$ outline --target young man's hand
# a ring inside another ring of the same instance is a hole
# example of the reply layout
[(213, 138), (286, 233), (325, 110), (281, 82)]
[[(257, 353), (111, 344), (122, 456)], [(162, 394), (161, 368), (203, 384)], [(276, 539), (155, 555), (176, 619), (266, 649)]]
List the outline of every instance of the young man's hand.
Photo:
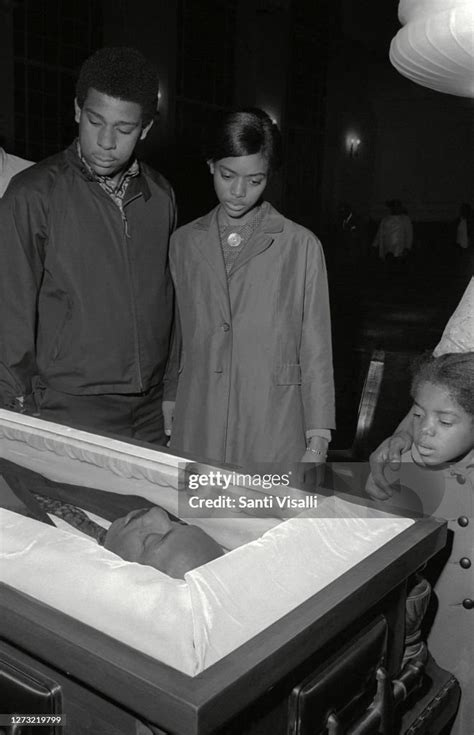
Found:
[(171, 437), (175, 406), (175, 401), (170, 401), (166, 400), (162, 402), (162, 409), (164, 425), (164, 432), (166, 436)]

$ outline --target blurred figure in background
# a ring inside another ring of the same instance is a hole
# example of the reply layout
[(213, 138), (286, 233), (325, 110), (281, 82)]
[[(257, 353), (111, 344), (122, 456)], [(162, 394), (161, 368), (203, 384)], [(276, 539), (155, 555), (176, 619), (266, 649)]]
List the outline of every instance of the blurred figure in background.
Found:
[(381, 221), (375, 238), (372, 246), (378, 248), (380, 260), (384, 261), (388, 257), (396, 259), (401, 258), (407, 251), (411, 250), (413, 242), (413, 229), (411, 221), (399, 199), (394, 199), (386, 202), (389, 213)]

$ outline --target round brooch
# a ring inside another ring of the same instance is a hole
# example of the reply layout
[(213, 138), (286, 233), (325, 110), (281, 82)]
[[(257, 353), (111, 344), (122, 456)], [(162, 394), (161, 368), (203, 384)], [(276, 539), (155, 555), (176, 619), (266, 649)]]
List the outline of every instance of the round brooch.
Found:
[(238, 233), (231, 233), (227, 238), (227, 242), (230, 247), (237, 247), (242, 243), (243, 239)]

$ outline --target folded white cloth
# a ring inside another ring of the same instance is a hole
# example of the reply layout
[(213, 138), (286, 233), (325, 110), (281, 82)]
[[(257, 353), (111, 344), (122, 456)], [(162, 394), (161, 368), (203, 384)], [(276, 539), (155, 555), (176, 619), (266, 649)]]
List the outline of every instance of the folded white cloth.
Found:
[(0, 579), (7, 584), (117, 639), (190, 675), (197, 673), (197, 665), (193, 642), (194, 637), (190, 595), (186, 582), (173, 579), (150, 567), (124, 561), (86, 536), (82, 537), (6, 510), (0, 510), (0, 523), (2, 542), (0, 548)]
[(474, 351), (474, 276), (470, 281), (454, 313), (453, 313), (446, 326), (441, 339), (434, 351), (434, 355), (437, 357), (443, 354)]

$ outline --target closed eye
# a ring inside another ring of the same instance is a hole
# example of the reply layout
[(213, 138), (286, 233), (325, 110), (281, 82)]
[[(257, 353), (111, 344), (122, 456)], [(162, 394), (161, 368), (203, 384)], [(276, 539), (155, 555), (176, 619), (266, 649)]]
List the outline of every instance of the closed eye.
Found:
[(143, 545), (146, 550), (153, 546), (155, 549), (162, 544), (164, 540), (168, 537), (173, 530), (171, 527), (168, 531), (163, 534), (155, 533), (151, 533), (147, 535), (143, 542)]
[(135, 510), (130, 512), (127, 516), (124, 526), (126, 526), (133, 520), (134, 520), (148, 512), (151, 509), (147, 507), (143, 507), (145, 508), (137, 509)]

